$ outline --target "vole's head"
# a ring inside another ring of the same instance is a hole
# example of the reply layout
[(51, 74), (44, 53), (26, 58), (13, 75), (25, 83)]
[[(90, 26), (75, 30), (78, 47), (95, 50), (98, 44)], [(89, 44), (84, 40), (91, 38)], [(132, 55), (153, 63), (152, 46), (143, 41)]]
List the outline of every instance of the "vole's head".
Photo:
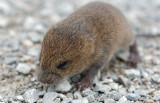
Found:
[(38, 79), (43, 83), (52, 84), (58, 83), (57, 82), (65, 77), (71, 76), (73, 75), (81, 72), (89, 66), (94, 56), (95, 50), (95, 44), (94, 39), (88, 36), (85, 36), (88, 34), (82, 34), (82, 32), (76, 31), (75, 31), (69, 27), (64, 27), (60, 29), (56, 28), (54, 28), (49, 31), (44, 38), (42, 45), (42, 48), (40, 56), (40, 66), (38, 75)]

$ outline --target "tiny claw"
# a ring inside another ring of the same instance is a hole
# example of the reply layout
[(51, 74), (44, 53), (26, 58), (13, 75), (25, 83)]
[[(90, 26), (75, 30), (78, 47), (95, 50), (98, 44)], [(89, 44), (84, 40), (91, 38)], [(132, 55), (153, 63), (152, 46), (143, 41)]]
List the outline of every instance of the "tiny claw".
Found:
[(134, 53), (131, 53), (128, 59), (128, 65), (132, 67), (137, 67), (137, 64), (141, 62), (141, 59), (139, 55)]
[(128, 65), (133, 67), (137, 67), (137, 64), (141, 62), (141, 59), (138, 52), (136, 42), (134, 44), (130, 46), (130, 55), (128, 59)]
[(91, 82), (89, 81), (82, 80), (82, 81), (77, 83), (76, 86), (78, 90), (79, 91), (85, 90), (84, 89), (89, 87), (92, 88), (93, 88), (93, 86)]

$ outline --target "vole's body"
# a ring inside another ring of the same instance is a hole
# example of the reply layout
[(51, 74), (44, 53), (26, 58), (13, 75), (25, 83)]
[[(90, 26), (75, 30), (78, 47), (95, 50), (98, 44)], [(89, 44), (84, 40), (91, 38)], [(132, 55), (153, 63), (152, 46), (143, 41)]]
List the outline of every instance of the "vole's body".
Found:
[(134, 37), (130, 28), (126, 20), (120, 11), (116, 8), (106, 3), (95, 2), (87, 5), (81, 8), (77, 11), (61, 22), (53, 26), (46, 35), (43, 42), (41, 54), (40, 59), (40, 71), (38, 77), (41, 82), (50, 84), (55, 83), (61, 79), (65, 77), (71, 76), (80, 73), (86, 69), (90, 69), (94, 68), (95, 71), (108, 61), (114, 54), (118, 50), (130, 46), (133, 41)]

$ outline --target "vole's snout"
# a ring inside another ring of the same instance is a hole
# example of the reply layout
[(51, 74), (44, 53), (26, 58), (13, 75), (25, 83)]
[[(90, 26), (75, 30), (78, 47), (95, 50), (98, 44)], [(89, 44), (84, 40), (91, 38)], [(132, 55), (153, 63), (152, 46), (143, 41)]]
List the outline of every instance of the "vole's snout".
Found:
[(47, 84), (54, 84), (60, 79), (57, 75), (49, 73), (45, 73), (40, 71), (37, 76), (39, 81), (42, 83)]

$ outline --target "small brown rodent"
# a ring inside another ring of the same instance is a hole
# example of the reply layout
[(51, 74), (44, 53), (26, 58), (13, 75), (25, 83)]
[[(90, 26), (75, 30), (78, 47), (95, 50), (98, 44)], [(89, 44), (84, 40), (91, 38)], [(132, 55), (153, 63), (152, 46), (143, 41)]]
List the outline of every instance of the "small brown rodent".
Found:
[(114, 53), (121, 49), (131, 46), (131, 55), (130, 60), (131, 64), (136, 65), (137, 61), (135, 59), (137, 56), (136, 45), (131, 45), (134, 40), (134, 36), (131, 29), (122, 13), (116, 8), (109, 4), (102, 2), (93, 2), (84, 6), (78, 10), (62, 21), (52, 27), (45, 36), (42, 44), (42, 48), (40, 56), (40, 67), (39, 71), (38, 78), (40, 82), (50, 84), (55, 84), (59, 82), (63, 78), (72, 76), (76, 74), (80, 73), (88, 68), (88, 72), (84, 78), (79, 84), (79, 88), (82, 89), (86, 87), (90, 86), (90, 83), (97, 72), (97, 70), (110, 60)]

